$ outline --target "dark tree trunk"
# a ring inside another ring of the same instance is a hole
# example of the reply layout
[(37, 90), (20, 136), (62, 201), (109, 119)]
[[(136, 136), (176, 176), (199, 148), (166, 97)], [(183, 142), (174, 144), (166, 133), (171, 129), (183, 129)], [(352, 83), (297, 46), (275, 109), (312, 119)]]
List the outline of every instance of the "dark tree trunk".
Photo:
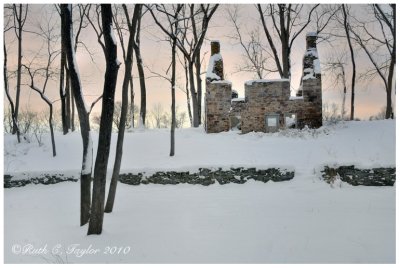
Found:
[(197, 91), (197, 97), (198, 115), (198, 119), (199, 125), (201, 124), (202, 106), (202, 88), (201, 69), (201, 59), (200, 50), (196, 53), (195, 58), (195, 65), (196, 73)]
[[(176, 123), (175, 96), (175, 87), (176, 67), (176, 43), (177, 41), (175, 37), (172, 42), (172, 47), (171, 51), (172, 55), (172, 62), (171, 87), (171, 100), (172, 98), (171, 107), (171, 126), (170, 145), (170, 156), (174, 156), (175, 152), (175, 133)], [(175, 24), (177, 29), (177, 23), (175, 23)]]
[(191, 110), (190, 100), (189, 85), (188, 68), (187, 64), (187, 60), (188, 59), (184, 58), (185, 64), (184, 63), (185, 75), (185, 83), (186, 97), (188, 112), (188, 114), (190, 122), (190, 126), (193, 127), (192, 113)]
[(75, 99), (74, 95), (76, 94), (72, 94), (70, 95), (71, 97), (71, 118), (70, 125), (72, 133), (74, 130), (75, 132)]
[(9, 93), (8, 83), (7, 66), (7, 52), (5, 44), (5, 41), (3, 45), (4, 49), (4, 65), (3, 69), (4, 73), (3, 72), (4, 78), (4, 82), (5, 92), (8, 100), (10, 104), (11, 112), (12, 123), (13, 129), (15, 126), (17, 136), (17, 140), (19, 144), (20, 142), (20, 133), (18, 125), (15, 116), (14, 112), (15, 114), (14, 104), (12, 99)]
[[(114, 165), (108, 196), (104, 212), (108, 213), (112, 212), (115, 199), (116, 192), (118, 179), (120, 171), (121, 164), (123, 151), (123, 146), (125, 130), (127, 116), (128, 106), (128, 102), (129, 84), (131, 80), (132, 67), (133, 57), (133, 46), (135, 34), (137, 20), (140, 15), (139, 11), (141, 8), (141, 4), (136, 4), (135, 7), (131, 25), (129, 31), (129, 38), (127, 50), (125, 61), (125, 70), (123, 83), (122, 88), (122, 97), (121, 112), (119, 124), (118, 129), (118, 135)], [(126, 5), (124, 3), (123, 8), (127, 11)], [(129, 17), (126, 18), (129, 20)]]
[(194, 67), (193, 69), (194, 62), (189, 62), (189, 64), (188, 68), (189, 74), (190, 90), (192, 99), (193, 117), (193, 127), (198, 127), (200, 123), (199, 120), (198, 100), (198, 96), (196, 91), (195, 88)]
[(61, 4), (62, 28), (62, 42), (65, 46), (70, 77), (71, 88), (76, 101), (80, 125), (83, 147), (83, 155), (81, 173), (81, 205), (80, 222), (81, 226), (85, 224), (89, 221), (90, 214), (91, 186), (92, 160), (93, 153), (92, 148), (92, 141), (90, 135), (90, 126), (89, 117), (83, 97), (77, 65), (75, 67), (76, 59), (72, 35), (73, 37), (72, 20), (72, 4)]
[(67, 126), (69, 131), (71, 128), (71, 99), (70, 94), (71, 96), (70, 83), (70, 77), (69, 70), (66, 65), (65, 68), (65, 92), (66, 108), (66, 112)]
[(97, 153), (94, 170), (93, 194), (91, 212), (88, 231), (88, 235), (93, 234), (101, 234), (102, 230), (104, 213), (104, 209), (107, 167), (110, 149), (113, 117), (115, 91), (119, 67), (119, 64), (117, 58), (117, 45), (112, 31), (113, 31), (112, 11), (111, 4), (102, 4), (101, 7), (102, 21), (102, 25), (105, 45), (106, 69), (104, 81), (101, 118), (100, 124), (98, 148)]
[(57, 156), (56, 155), (56, 148), (54, 135), (53, 122), (53, 107), (52, 103), (48, 100), (40, 90), (34, 87), (32, 83), (31, 88), (34, 90), (39, 93), (42, 100), (46, 102), (46, 103), (49, 107), (49, 116), (48, 120), (51, 137), (52, 149), (53, 157)]
[[(280, 40), (281, 38), (282, 60), (282, 78), (290, 78), (290, 62), (289, 54), (290, 56), (289, 45), (289, 34), (285, 26), (285, 13), (286, 5), (284, 4), (279, 4), (279, 9), (280, 27), (281, 33)], [(288, 15), (291, 14), (289, 10)]]
[(130, 112), (131, 128), (133, 129), (135, 126), (135, 113), (134, 98), (135, 96), (133, 82), (132, 75), (129, 82), (130, 86)]
[(269, 31), (264, 17), (264, 13), (263, 12), (260, 4), (257, 4), (257, 8), (259, 12), (261, 19), (263, 27), (263, 29), (266, 35), (268, 42), (273, 53), (274, 59), (275, 62), (279, 73), (281, 77), (284, 77), (284, 75), (279, 58), (277, 50), (274, 43), (271, 35)]
[(133, 43), (133, 47), (135, 51), (136, 60), (139, 77), (141, 95), (140, 104), (140, 114), (139, 116), (142, 124), (145, 126), (146, 120), (146, 102), (147, 104), (146, 97), (146, 87), (144, 71), (143, 62), (141, 54), (140, 45), (141, 20), (142, 12), (142, 7), (140, 7), (140, 16), (138, 19), (136, 31), (136, 39)]
[(391, 54), (391, 59), (389, 67), (388, 80), (388, 87), (386, 91), (387, 95), (387, 101), (385, 118), (387, 119), (392, 118), (393, 120), (394, 116), (392, 105), (392, 95), (393, 81), (393, 77), (395, 73), (394, 71), (396, 63), (396, 5), (394, 4), (390, 4), (391, 8), (392, 8), (393, 24), (393, 46)]
[[(19, 15), (17, 18), (18, 30), (17, 28), (18, 34), (17, 38), (18, 40), (18, 51), (17, 76), (16, 95), (15, 106), (15, 110), (14, 114), (15, 120), (18, 123), (19, 104), (20, 100), (21, 82), (21, 78), (22, 58), (22, 37), (24, 20), (22, 19), (23, 5), (19, 3)], [(17, 134), (17, 125), (13, 125), (13, 134)]]
[(347, 20), (347, 13), (346, 8), (344, 4), (342, 4), (342, 8), (344, 19), (344, 25), (346, 36), (346, 37), (350, 52), (352, 64), (352, 75), (351, 94), (351, 103), (350, 120), (354, 120), (354, 109), (355, 89), (356, 69), (356, 68), (354, 52), (350, 37), (350, 33), (349, 26)]
[[(395, 62), (395, 58), (393, 58), (393, 54), (391, 60), (389, 67), (388, 81), (387, 86), (388, 84), (386, 91), (387, 99), (386, 104), (387, 102), (386, 109), (385, 118), (387, 119), (391, 118), (393, 119), (394, 117), (392, 105), (392, 91), (393, 81)], [(393, 48), (394, 50), (396, 49), (394, 48)]]
[(66, 62), (66, 56), (63, 44), (61, 42), (61, 54), (60, 73), (60, 90), (59, 95), (60, 93), (61, 109), (61, 114), (63, 133), (64, 135), (68, 133), (69, 129), (68, 127), (68, 123), (66, 107), (66, 95), (64, 85), (64, 74)]

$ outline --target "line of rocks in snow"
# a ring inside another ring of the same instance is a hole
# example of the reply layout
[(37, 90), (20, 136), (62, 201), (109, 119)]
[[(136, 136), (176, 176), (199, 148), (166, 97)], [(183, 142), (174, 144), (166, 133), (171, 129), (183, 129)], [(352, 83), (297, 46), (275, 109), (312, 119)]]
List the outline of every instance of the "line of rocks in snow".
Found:
[(362, 185), (367, 186), (393, 186), (396, 180), (396, 168), (383, 168), (361, 169), (355, 168), (355, 165), (349, 166), (342, 166), (335, 168), (325, 166), (323, 171), (321, 172), (324, 181), (331, 184), (336, 180), (339, 179), (350, 184), (354, 186)]
[[(293, 171), (282, 170), (278, 168), (261, 169), (240, 167), (227, 170), (219, 169), (215, 170), (204, 168), (199, 168), (199, 172), (189, 173), (191, 172), (176, 172), (172, 171), (164, 172), (156, 172), (150, 176), (143, 173), (134, 174), (130, 173), (120, 175), (119, 180), (122, 183), (131, 185), (150, 184), (174, 185), (182, 183), (197, 184), (207, 186), (217, 182), (221, 185), (231, 183), (243, 184), (249, 180), (253, 180), (265, 182), (272, 181), (276, 182), (289, 180), (293, 179), (295, 172)], [(333, 168), (327, 166), (321, 171), (322, 179), (328, 183), (333, 183), (338, 179), (355, 186), (359, 185), (370, 186), (393, 186), (396, 179), (396, 168), (383, 168), (361, 169), (356, 168), (353, 166), (342, 166)], [(44, 174), (36, 175), (32, 178), (22, 179), (13, 179), (13, 176), (4, 174), (4, 188), (21, 187), (30, 184), (41, 184), (48, 185), (68, 181), (77, 182), (78, 178), (61, 174)]]
[(13, 179), (13, 176), (5, 174), (4, 177), (4, 188), (22, 187), (28, 184), (43, 184), (45, 185), (54, 184), (67, 181), (77, 182), (79, 180), (78, 179), (72, 176), (66, 176), (63, 174), (44, 174), (38, 175), (32, 178), (26, 179)]
[(200, 168), (198, 173), (182, 172), (156, 172), (150, 176), (146, 176), (142, 173), (136, 174), (129, 173), (120, 175), (119, 180), (123, 183), (132, 185), (147, 184), (151, 183), (156, 184), (171, 184), (173, 185), (181, 183), (196, 184), (200, 184), (206, 186), (213, 184), (217, 181), (221, 185), (229, 183), (233, 183), (242, 184), (251, 179), (258, 181), (267, 182), (270, 180), (275, 182), (291, 180), (294, 176), (294, 171), (281, 170), (277, 168), (262, 169), (250, 168), (247, 169), (239, 167), (241, 168), (232, 168), (229, 170), (221, 170), (223, 169), (213, 170), (205, 168)]
[[(205, 168), (199, 168), (199, 172), (192, 173), (188, 172), (176, 172), (172, 171), (164, 172), (157, 172), (148, 176), (142, 173), (135, 174), (129, 173), (120, 175), (119, 182), (131, 185), (148, 184), (152, 183), (153, 184), (174, 185), (182, 183), (195, 184), (199, 184), (205, 186), (218, 182), (221, 185), (229, 183), (233, 183), (242, 184), (251, 179), (258, 181), (267, 182), (270, 180), (275, 182), (291, 180), (294, 176), (294, 171), (283, 170), (276, 168), (263, 169), (249, 168), (232, 168), (229, 170), (223, 170), (221, 169), (213, 170)], [(67, 181), (78, 181), (78, 179), (73, 177), (69, 177), (62, 174), (45, 174), (29, 179), (15, 179), (10, 175), (4, 175), (4, 188), (21, 187), (30, 184), (52, 184)]]

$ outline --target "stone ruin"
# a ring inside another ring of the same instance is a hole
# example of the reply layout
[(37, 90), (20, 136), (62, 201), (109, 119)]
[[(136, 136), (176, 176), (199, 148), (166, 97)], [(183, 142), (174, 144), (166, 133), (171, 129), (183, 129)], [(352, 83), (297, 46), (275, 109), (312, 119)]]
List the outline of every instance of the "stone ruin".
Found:
[(217, 133), (234, 129), (240, 129), (243, 134), (253, 131), (266, 132), (275, 132), (281, 129), (290, 128), (303, 128), (307, 126), (311, 128), (317, 128), (322, 126), (322, 106), (321, 73), (316, 44), (317, 33), (307, 33), (306, 38), (306, 50), (303, 60), (303, 74), (300, 87), (295, 97), (290, 95), (290, 79), (258, 80), (253, 80), (245, 82), (245, 98), (238, 98), (237, 92), (233, 90), (231, 82), (224, 80), (223, 67), (223, 61), (220, 51), (220, 45), (218, 41), (211, 41), (211, 56), (206, 77), (205, 112), (205, 128), (207, 133)]

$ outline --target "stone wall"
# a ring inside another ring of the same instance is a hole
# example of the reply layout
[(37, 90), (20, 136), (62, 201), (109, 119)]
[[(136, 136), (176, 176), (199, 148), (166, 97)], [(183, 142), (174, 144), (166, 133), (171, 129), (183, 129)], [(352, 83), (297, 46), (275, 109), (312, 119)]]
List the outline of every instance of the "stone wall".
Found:
[[(321, 74), (316, 43), (317, 37), (316, 33), (308, 33), (306, 37), (307, 49), (303, 58), (303, 74), (301, 87), (295, 97), (290, 97), (290, 80), (286, 79), (266, 80), (256, 80), (245, 82), (245, 96), (244, 101), (231, 101), (231, 84), (226, 81), (218, 81), (223, 75), (223, 62), (220, 53), (220, 44), (216, 41), (211, 43), (211, 49), (212, 53), (207, 74), (205, 104), (206, 120), (206, 133), (216, 133), (229, 130), (234, 127), (241, 129), (242, 133), (254, 131), (263, 132), (270, 132), (289, 127), (303, 128), (307, 126), (311, 128), (317, 128), (322, 126), (322, 103)], [(273, 122), (277, 121), (276, 127), (266, 124), (267, 121)], [(289, 123), (290, 120), (295, 123)]]
[[(150, 175), (146, 175), (145, 173), (139, 173), (135, 174), (131, 173), (119, 174), (119, 181), (122, 183), (131, 185), (150, 184), (174, 185), (183, 183), (190, 184), (197, 184), (207, 186), (217, 182), (222, 185), (224, 184), (231, 183), (243, 184), (250, 180), (261, 181), (265, 183), (269, 181), (279, 182), (293, 179), (295, 173), (291, 170), (276, 168), (261, 169), (237, 167), (238, 168), (231, 168), (228, 170), (200, 168), (198, 172), (182, 172), (168, 171), (164, 172), (160, 171)], [(47, 174), (42, 174), (33, 178), (29, 178), (20, 180), (15, 180), (9, 175), (4, 175), (4, 188), (22, 187), (28, 184), (52, 184), (67, 181), (78, 181), (78, 179), (71, 177), (66, 177), (61, 174), (55, 174), (51, 175)]]
[(298, 127), (302, 128), (306, 125), (311, 128), (318, 128), (322, 126), (322, 97), (321, 82), (321, 78), (313, 78), (307, 79), (302, 81), (303, 85), (303, 96), (304, 106), (299, 110), (298, 121)]
[(230, 130), (230, 121), (229, 114), (231, 106), (232, 89), (230, 81), (215, 81), (206, 83), (205, 104), (205, 114), (206, 112), (205, 121), (205, 128), (207, 133), (217, 133)]
[(334, 184), (336, 180), (340, 180), (348, 183), (354, 186), (362, 185), (365, 186), (394, 186), (396, 179), (396, 168), (383, 168), (361, 169), (357, 168), (356, 169), (354, 165), (350, 166), (342, 166), (335, 168), (333, 168), (326, 166), (322, 172), (321, 171), (323, 180), (330, 184)]
[(242, 133), (253, 131), (265, 132), (266, 130), (265, 118), (267, 114), (280, 114), (286, 109), (283, 109), (290, 96), (290, 82), (286, 79), (278, 80), (258, 80), (245, 82), (245, 96), (246, 104), (243, 109), (241, 117), (242, 121)]

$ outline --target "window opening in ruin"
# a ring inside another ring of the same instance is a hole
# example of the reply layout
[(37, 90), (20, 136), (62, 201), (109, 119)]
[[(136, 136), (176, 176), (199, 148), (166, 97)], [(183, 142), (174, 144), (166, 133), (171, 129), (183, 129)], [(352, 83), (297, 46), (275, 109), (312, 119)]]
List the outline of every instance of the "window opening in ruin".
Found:
[(279, 114), (270, 114), (266, 115), (266, 131), (269, 132), (276, 132), (278, 130), (279, 126)]
[(285, 114), (285, 127), (288, 128), (296, 128), (297, 126), (297, 115), (294, 113), (287, 113), (289, 114)]

